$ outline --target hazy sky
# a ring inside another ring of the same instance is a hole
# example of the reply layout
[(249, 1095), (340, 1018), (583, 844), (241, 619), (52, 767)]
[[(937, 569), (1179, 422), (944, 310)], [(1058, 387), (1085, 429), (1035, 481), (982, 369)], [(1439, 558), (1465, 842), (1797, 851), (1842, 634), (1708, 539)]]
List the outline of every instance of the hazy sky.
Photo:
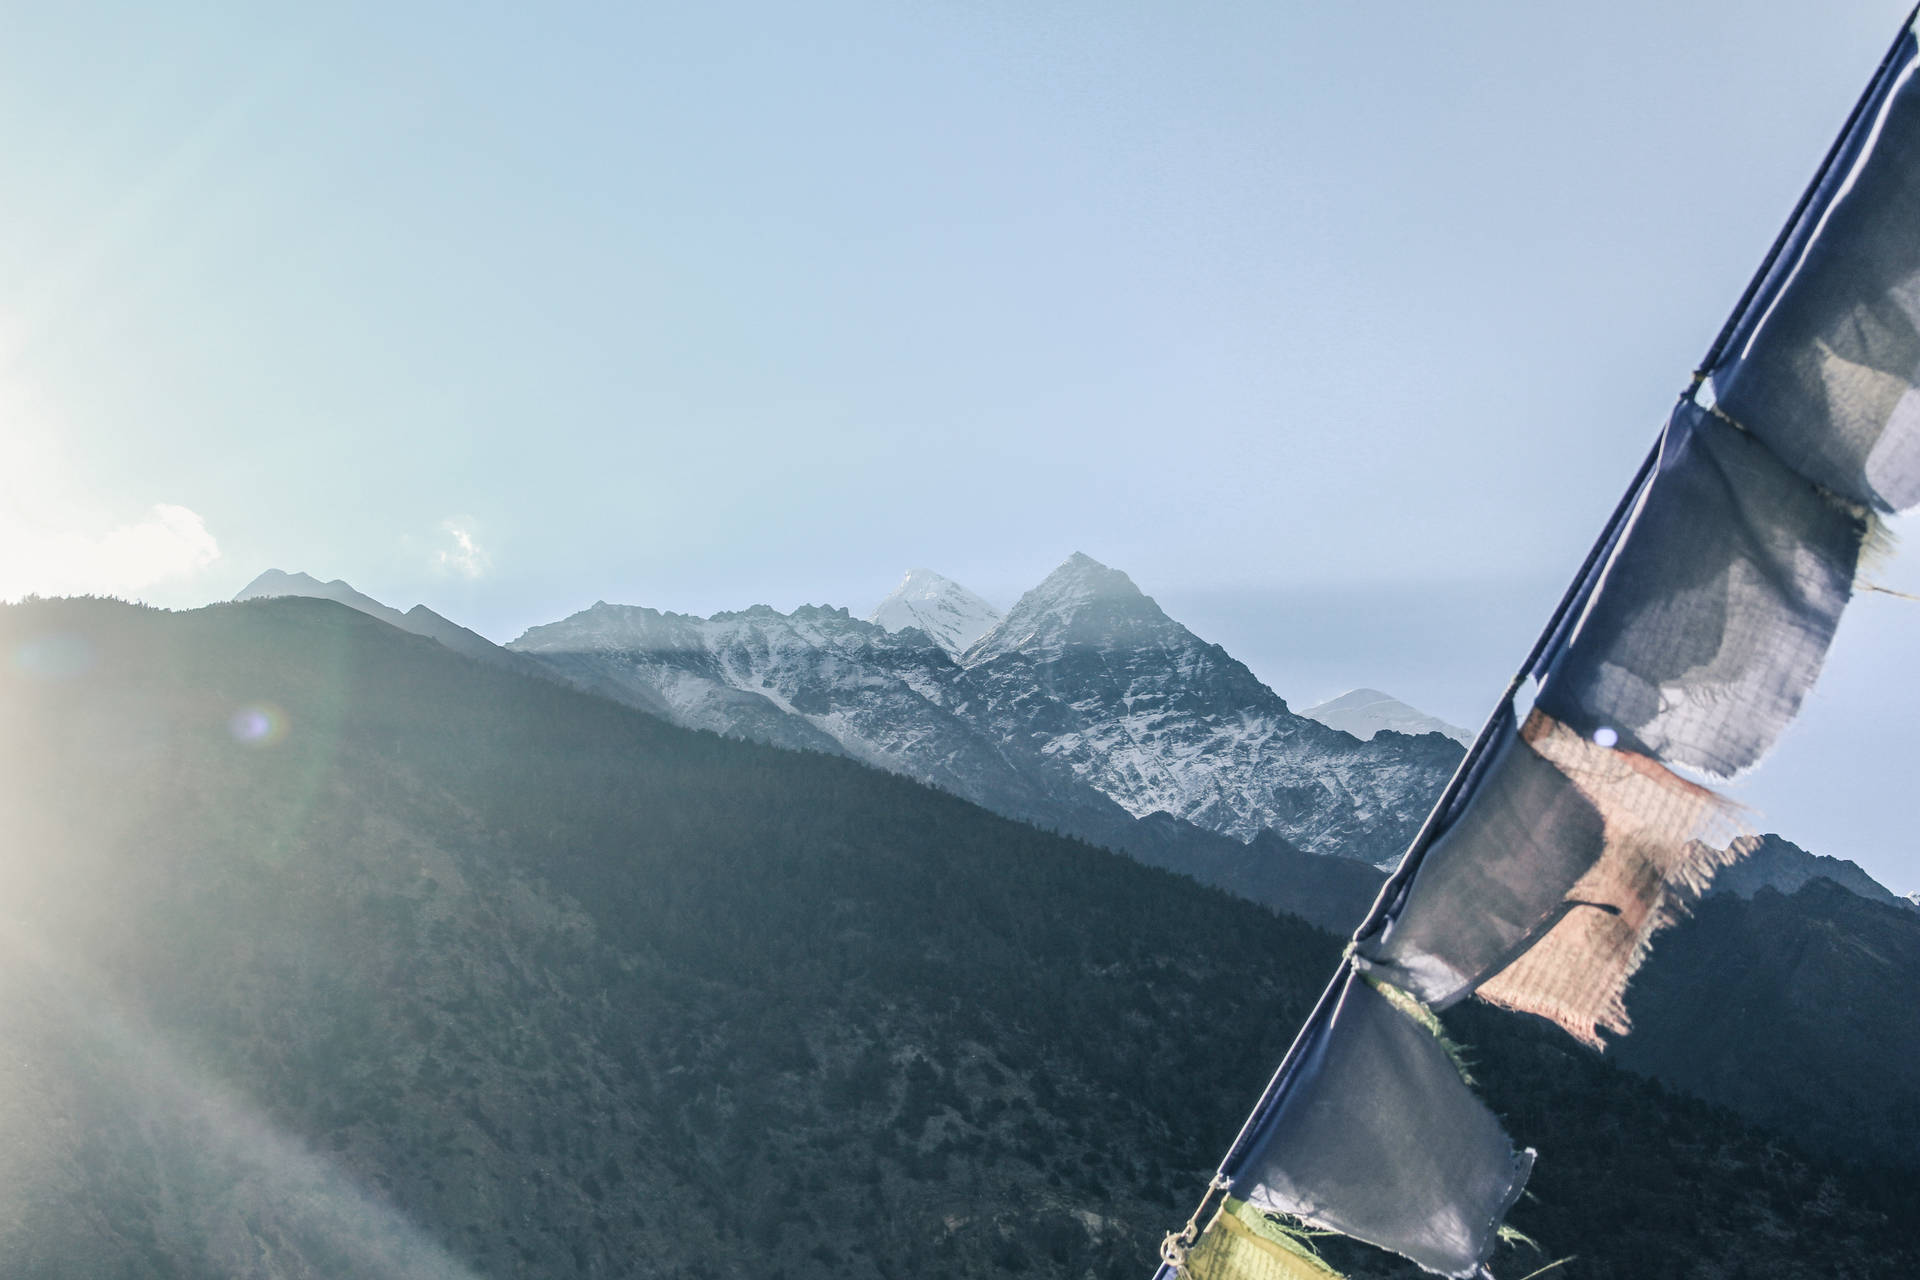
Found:
[[(824, 600), (865, 611), (910, 564), (938, 568), (1003, 606), (1076, 548), (1121, 568), (1200, 634), (1223, 643), (1298, 705), (1371, 683), (1456, 721), (1477, 724), (1759, 259), (1906, 11), (1901, 3), (1044, 5), (1039, 3), (614, 6), (0, 6), (0, 595), (102, 589), (178, 606), (227, 596), (268, 565), (342, 578), (402, 608), (418, 600), (500, 639), (603, 598), (689, 611)], [(1811, 714), (1748, 792), (1771, 828), (1864, 863), (1898, 889), (1920, 887), (1920, 847), (1902, 804), (1914, 773), (1920, 606), (1876, 596), (1851, 614)], [(1885, 574), (1913, 586), (1915, 552)]]

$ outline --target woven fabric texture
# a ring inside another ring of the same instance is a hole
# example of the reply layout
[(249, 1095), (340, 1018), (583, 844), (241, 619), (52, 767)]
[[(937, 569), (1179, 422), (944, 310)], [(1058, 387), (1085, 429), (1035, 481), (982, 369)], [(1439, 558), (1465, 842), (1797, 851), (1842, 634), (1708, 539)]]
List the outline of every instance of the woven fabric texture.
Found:
[(1689, 404), (1681, 405), (1667, 429), (1660, 465), (1569, 644), (1548, 671), (1536, 705), (1570, 726), (1611, 744), (1720, 778), (1735, 776), (1758, 762), (1793, 718), (1816, 680), (1846, 604), (1872, 520), (1859, 506), (1837, 501), (1780, 463), (1762, 443)]
[(1719, 407), (1773, 449), (1787, 466), (1839, 495), (1889, 512), (1920, 504), (1920, 286), (1920, 98), (1920, 54), (1910, 34), (1843, 146), (1840, 158), (1786, 246), (1769, 281), (1718, 368), (1709, 371)]
[(1302, 1244), (1286, 1239), (1281, 1233), (1262, 1229), (1259, 1213), (1243, 1202), (1229, 1199), (1177, 1272), (1185, 1280), (1343, 1280), (1342, 1276)]
[(1505, 726), (1467, 806), (1425, 853), (1402, 907), (1381, 933), (1356, 945), (1357, 954), (1379, 977), (1416, 995), (1434, 1008), (1444, 1008), (1469, 995), (1478, 984), (1506, 965), (1560, 913), (1567, 893), (1601, 856), (1606, 832), (1599, 812), (1560, 770), (1534, 750), (1510, 724)]
[(1629, 980), (1643, 961), (1654, 933), (1675, 922), (1704, 889), (1717, 869), (1737, 859), (1746, 845), (1736, 808), (1717, 794), (1680, 778), (1645, 756), (1602, 747), (1536, 710), (1521, 731), (1527, 743), (1566, 776), (1601, 816), (1605, 834), (1600, 856), (1565, 894), (1565, 910), (1544, 934), (1507, 967), (1480, 986), (1477, 994), (1494, 1003), (1551, 1019), (1582, 1041), (1599, 1048), (1601, 1027), (1625, 1035), (1630, 1026), (1623, 997)]

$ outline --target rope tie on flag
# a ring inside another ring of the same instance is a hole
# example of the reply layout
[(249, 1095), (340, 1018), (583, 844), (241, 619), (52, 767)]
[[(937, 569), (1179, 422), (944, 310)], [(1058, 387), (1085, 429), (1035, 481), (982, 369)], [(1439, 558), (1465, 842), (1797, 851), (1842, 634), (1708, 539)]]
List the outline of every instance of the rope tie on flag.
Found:
[(1189, 1252), (1201, 1234), (1201, 1220), (1216, 1194), (1231, 1190), (1232, 1179), (1216, 1174), (1209, 1183), (1199, 1203), (1182, 1230), (1168, 1233), (1162, 1241), (1160, 1255), (1164, 1264), (1177, 1270), (1185, 1266)]

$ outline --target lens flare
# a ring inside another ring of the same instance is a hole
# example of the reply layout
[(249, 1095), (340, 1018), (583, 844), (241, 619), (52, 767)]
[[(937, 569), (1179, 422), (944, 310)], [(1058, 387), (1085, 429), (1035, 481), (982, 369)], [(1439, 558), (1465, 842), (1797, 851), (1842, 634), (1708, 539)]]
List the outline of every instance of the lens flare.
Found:
[(237, 742), (250, 747), (266, 747), (281, 741), (287, 734), (288, 720), (284, 711), (270, 703), (252, 703), (239, 708), (229, 720), (229, 731)]
[(10, 656), (15, 669), (32, 680), (48, 682), (64, 681), (82, 675), (94, 665), (95, 655), (91, 641), (85, 635), (66, 632), (50, 632), (31, 637), (18, 644)]

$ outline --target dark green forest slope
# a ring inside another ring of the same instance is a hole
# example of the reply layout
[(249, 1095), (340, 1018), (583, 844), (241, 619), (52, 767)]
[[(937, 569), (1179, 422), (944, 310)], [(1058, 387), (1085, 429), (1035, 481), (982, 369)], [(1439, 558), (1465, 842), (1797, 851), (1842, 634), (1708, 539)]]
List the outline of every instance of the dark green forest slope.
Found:
[(1717, 895), (1697, 904), (1693, 917), (1664, 937), (1629, 999), (1637, 1030), (1609, 1050), (1622, 1064), (1732, 1107), (1752, 1118), (1792, 1134), (1814, 1150), (1904, 1166), (1907, 1179), (1920, 1169), (1920, 1014), (1915, 1011), (1915, 984), (1920, 978), (1920, 913), (1867, 899), (1826, 879), (1814, 879), (1790, 895), (1764, 888), (1750, 899)]
[[(283, 598), (172, 615), (103, 601), (32, 602), (0, 612), (0, 1273), (9, 1276), (543, 1276), (778, 1277), (1145, 1276), (1161, 1231), (1179, 1222), (1338, 955), (1337, 941), (1301, 922), (848, 762), (729, 742), (469, 660), (329, 602)], [(1542, 1159), (1515, 1223), (1573, 1262), (1555, 1277), (1827, 1277), (1920, 1275), (1920, 1198), (1902, 1185), (1796, 1155), (1791, 1144), (1610, 1066), (1519, 1020), (1471, 1010), (1455, 1021), (1490, 1100)], [(1407, 1274), (1378, 1255), (1350, 1248), (1341, 1257), (1361, 1277)], [(1519, 1277), (1545, 1259), (1521, 1249), (1496, 1264)]]

